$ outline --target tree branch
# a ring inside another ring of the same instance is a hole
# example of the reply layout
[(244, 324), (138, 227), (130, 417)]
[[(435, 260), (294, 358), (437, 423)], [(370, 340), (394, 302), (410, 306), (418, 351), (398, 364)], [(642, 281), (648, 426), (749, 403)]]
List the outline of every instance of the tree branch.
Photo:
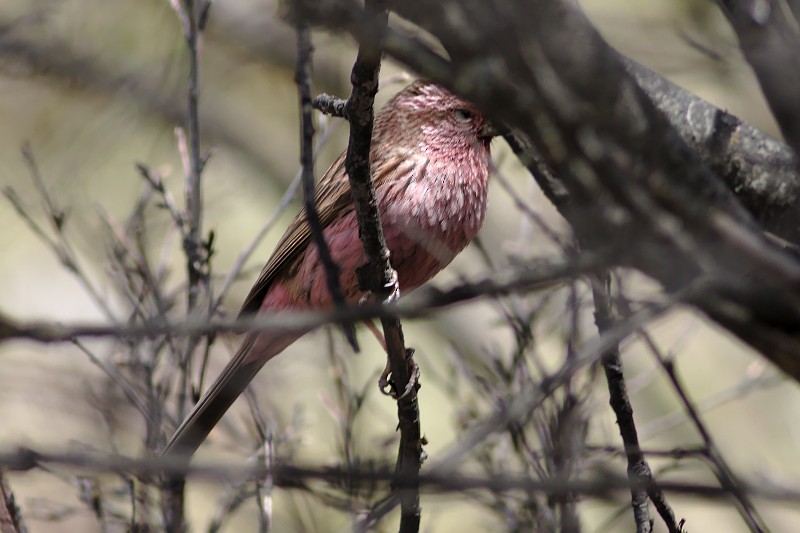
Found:
[[(139, 458), (116, 454), (64, 453), (44, 453), (27, 447), (9, 451), (0, 451), (0, 466), (12, 471), (28, 471), (48, 465), (71, 467), (102, 473), (114, 472), (148, 477), (162, 473), (209, 478), (257, 479), (269, 476), (276, 487), (301, 488), (309, 481), (318, 481), (337, 486), (345, 479), (361, 483), (392, 482), (401, 487), (410, 487), (419, 484), (441, 493), (483, 489), (499, 492), (516, 491), (537, 492), (553, 495), (572, 493), (605, 498), (630, 489), (630, 482), (627, 478), (611, 476), (602, 471), (598, 477), (589, 476), (585, 479), (563, 479), (556, 477), (544, 480), (535, 479), (528, 475), (509, 472), (505, 475), (486, 477), (448, 473), (448, 474), (430, 472), (411, 477), (399, 477), (387, 467), (378, 464), (373, 468), (307, 467), (281, 463), (266, 465), (253, 463), (249, 465), (195, 461), (190, 465), (178, 458), (159, 457)], [(727, 489), (712, 485), (678, 482), (665, 482), (660, 487), (666, 491), (714, 500), (729, 498)], [(766, 484), (749, 483), (741, 488), (750, 495), (793, 504), (800, 502), (800, 489)]]
[(620, 55), (624, 67), (665, 116), (674, 129), (699, 157), (726, 185), (765, 229), (800, 247), (800, 178), (797, 173), (798, 161), (790, 147), (772, 138), (745, 122), (662, 77), (645, 67)]
[(755, 73), (772, 112), (779, 125), (786, 140), (794, 149), (796, 153), (800, 153), (800, 109), (797, 104), (797, 89), (800, 85), (800, 31), (798, 31), (798, 22), (790, 11), (780, 1), (772, 2), (745, 0), (717, 0), (738, 37), (742, 52)]
[(355, 322), (392, 316), (415, 318), (429, 316), (438, 309), (472, 301), (478, 298), (491, 295), (518, 294), (555, 287), (575, 277), (607, 268), (609, 264), (602, 258), (587, 253), (585, 257), (569, 261), (558, 260), (541, 262), (521, 272), (499, 272), (477, 281), (457, 284), (448, 289), (442, 289), (432, 286), (424, 287), (398, 303), (367, 302), (363, 304), (329, 312), (284, 312), (263, 316), (244, 317), (233, 321), (226, 321), (191, 318), (179, 323), (170, 323), (161, 316), (151, 322), (145, 319), (139, 324), (59, 324), (48, 321), (19, 322), (0, 313), (0, 342), (21, 339), (43, 342), (72, 342), (77, 338), (102, 337), (135, 338), (156, 337), (164, 335), (178, 336), (201, 335), (214, 333), (259, 331), (268, 332), (304, 331), (320, 326), (344, 321)]
[[(306, 24), (297, 24), (297, 62), (295, 78), (298, 89), (301, 114), (301, 162), (305, 212), (326, 276), (328, 288), (335, 306), (340, 309), (345, 307), (346, 303), (340, 283), (340, 269), (333, 259), (328, 244), (325, 239), (316, 204), (314, 169), (314, 152), (313, 143), (314, 129), (312, 119), (311, 76), (311, 61), (313, 50), (310, 31)], [(347, 340), (355, 351), (359, 351), (352, 322), (342, 324)]]
[[(676, 523), (674, 513), (667, 503), (662, 491), (654, 480), (651, 469), (640, 447), (638, 435), (623, 373), (619, 345), (615, 345), (603, 354), (601, 360), (608, 386), (610, 398), (609, 402), (616, 416), (628, 464), (628, 477), (631, 482), (632, 504), (637, 533), (649, 533), (652, 529), (652, 522), (649, 515), (647, 500), (648, 495), (671, 533), (682, 533), (681, 527)], [(601, 335), (610, 329), (615, 321), (609, 290), (610, 276), (606, 275), (592, 277), (592, 291), (595, 308), (595, 321)], [(637, 488), (645, 485), (647, 489)]]
[[(372, 137), (374, 96), (377, 91), (381, 56), (383, 52), (382, 39), (389, 19), (384, 0), (366, 0), (365, 9), (369, 14), (371, 33), (361, 44), (351, 75), (353, 90), (344, 108), (350, 125), (350, 135), (345, 164), (350, 182), (361, 238), (368, 261), (365, 269), (367, 289), (382, 299), (388, 297), (397, 289), (397, 276), (391, 266), (389, 254), (383, 234), (370, 167), (370, 146)], [(395, 476), (414, 478), (419, 472), (423, 458), (422, 444), (416, 386), (411, 384), (411, 352), (406, 352), (402, 327), (398, 317), (389, 315), (381, 318), (394, 386), (400, 396), (397, 402), (400, 440)], [(401, 501), (400, 532), (417, 532), (420, 524), (419, 489), (413, 485), (393, 488), (394, 496)]]
[[(800, 343), (791, 332), (800, 327), (800, 309), (794, 287), (800, 286), (800, 267), (796, 260), (762, 235), (760, 229), (710, 169), (677, 134), (671, 124), (627, 73), (619, 59), (573, 5), (553, 0), (536, 2), (536, 10), (521, 2), (444, 1), (434, 5), (420, 0), (411, 0), (397, 6), (399, 13), (439, 38), (452, 58), (445, 73), (429, 66), (434, 64), (423, 60), (414, 64), (425, 76), (448, 86), (475, 102), (494, 120), (516, 128), (529, 137), (567, 190), (570, 202), (560, 209), (583, 243), (629, 243), (628, 252), (616, 258), (619, 264), (637, 268), (674, 290), (699, 275), (711, 275), (726, 282), (712, 299), (691, 302), (762, 353), (788, 374), (800, 381)], [(750, 314), (745, 320), (739, 309), (747, 309)]]

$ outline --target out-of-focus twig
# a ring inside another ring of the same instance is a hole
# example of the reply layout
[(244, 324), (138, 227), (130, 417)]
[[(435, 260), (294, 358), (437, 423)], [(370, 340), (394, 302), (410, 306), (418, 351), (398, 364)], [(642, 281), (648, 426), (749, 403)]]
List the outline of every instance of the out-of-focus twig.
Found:
[(754, 532), (770, 531), (746, 491), (742, 490), (742, 485), (738, 478), (723, 456), (710, 432), (702, 420), (696, 406), (689, 396), (675, 368), (673, 359), (662, 353), (652, 336), (645, 331), (640, 331), (639, 334), (664, 371), (680, 400), (686, 412), (703, 441), (705, 454), (712, 466), (713, 471), (721, 486), (730, 493), (736, 504), (737, 509), (750, 530)]
[(78, 256), (66, 234), (65, 229), (68, 216), (66, 210), (60, 207), (46, 187), (31, 146), (27, 143), (22, 146), (22, 154), (27, 165), (32, 179), (44, 205), (45, 214), (56, 237), (49, 236), (23, 204), (15, 190), (10, 187), (5, 187), (2, 192), (12, 205), (20, 217), (36, 235), (56, 255), (63, 267), (75, 277), (95, 304), (103, 313), (106, 317), (113, 320), (115, 316), (109, 305), (91, 280), (89, 274), (80, 264)]
[[(310, 30), (306, 24), (300, 23), (297, 27), (297, 45), (298, 53), (295, 80), (298, 88), (301, 117), (301, 166), (305, 214), (326, 275), (328, 288), (335, 306), (341, 310), (346, 304), (340, 282), (340, 268), (333, 259), (330, 249), (325, 239), (316, 203), (314, 171), (314, 152), (313, 145), (314, 129), (312, 120), (311, 73), (311, 62), (313, 51)], [(353, 323), (343, 323), (342, 326), (348, 341), (355, 351), (359, 351)]]
[[(12, 339), (26, 339), (41, 342), (70, 342), (79, 337), (93, 337), (114, 336), (122, 338), (152, 337), (169, 334), (177, 335), (199, 335), (211, 333), (258, 331), (299, 331), (341, 321), (360, 321), (388, 316), (415, 318), (427, 316), (439, 309), (470, 301), (483, 296), (528, 292), (557, 286), (576, 276), (594, 272), (607, 266), (604, 259), (588, 255), (571, 261), (555, 260), (533, 265), (523, 272), (499, 272), (475, 282), (460, 283), (448, 289), (442, 289), (430, 286), (419, 289), (403, 301), (391, 304), (375, 302), (328, 312), (281, 312), (268, 316), (245, 317), (232, 321), (209, 320), (196, 318), (174, 323), (167, 323), (162, 320), (140, 324), (105, 324), (65, 325), (49, 322), (20, 322), (0, 313), (0, 342)], [(698, 283), (691, 289), (702, 292), (703, 283)], [(678, 300), (692, 291), (688, 290), (678, 294)], [(667, 301), (676, 301), (674, 296)]]
[(6, 479), (2, 468), (0, 468), (0, 533), (25, 533), (27, 530), (18, 506), (17, 505), (14, 496)]
[[(603, 472), (597, 477), (590, 476), (586, 479), (565, 480), (557, 478), (541, 480), (510, 472), (506, 475), (487, 477), (429, 472), (410, 477), (397, 475), (386, 465), (349, 469), (333, 467), (309, 467), (277, 463), (268, 468), (276, 486), (291, 488), (302, 487), (305, 482), (318, 481), (339, 485), (342, 479), (350, 478), (354, 482), (392, 481), (402, 487), (420, 484), (440, 492), (461, 492), (474, 489), (487, 489), (495, 491), (537, 491), (549, 494), (562, 494), (566, 492), (603, 497), (631, 489), (628, 479)], [(246, 479), (267, 475), (262, 466), (257, 464), (205, 463), (198, 461), (188, 466), (185, 461), (162, 457), (137, 458), (113, 454), (69, 453), (45, 453), (29, 448), (20, 448), (10, 451), (0, 451), (0, 465), (10, 471), (28, 471), (54, 464), (84, 469), (88, 471), (136, 473), (140, 475), (154, 475), (165, 472), (169, 474), (187, 474), (207, 478), (224, 477)], [(785, 487), (763, 482), (743, 485), (741, 489), (752, 495), (771, 499), (776, 502), (800, 503), (800, 488)], [(729, 498), (728, 490), (715, 485), (679, 482), (665, 482), (660, 486), (666, 491), (712, 499)]]
[[(199, 316), (203, 291), (210, 295), (210, 259), (212, 252), (212, 236), (205, 242), (202, 236), (203, 206), (202, 184), (201, 177), (207, 158), (201, 154), (199, 111), (200, 67), (200, 39), (208, 19), (211, 0), (172, 0), (172, 5), (182, 24), (189, 57), (189, 70), (187, 88), (187, 122), (188, 138), (184, 138), (180, 129), (176, 130), (179, 149), (183, 160), (186, 179), (185, 196), (186, 226), (184, 230), (183, 247), (186, 258), (187, 278), (187, 316)], [(178, 477), (167, 480), (162, 495), (162, 510), (167, 528), (174, 531), (182, 531), (186, 528), (184, 512), (184, 480)], [(178, 417), (183, 418), (191, 391), (192, 358), (199, 341), (198, 337), (190, 336), (186, 343), (186, 351), (179, 359)], [(206, 356), (213, 337), (209, 335), (206, 339)], [(209, 296), (206, 313), (210, 309), (211, 301)]]

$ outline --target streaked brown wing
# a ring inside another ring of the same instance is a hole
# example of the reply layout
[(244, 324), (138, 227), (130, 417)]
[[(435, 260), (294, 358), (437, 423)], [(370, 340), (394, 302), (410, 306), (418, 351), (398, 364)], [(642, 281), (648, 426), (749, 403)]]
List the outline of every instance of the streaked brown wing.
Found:
[[(304, 209), (301, 210), (287, 229), (241, 307), (239, 316), (257, 312), (272, 283), (283, 272), (298, 258), (311, 240), (311, 232)], [(344, 170), (344, 152), (333, 163), (318, 184), (315, 195), (317, 209), (322, 227), (326, 227), (337, 215), (342, 213), (352, 202), (349, 183)]]
[[(256, 282), (242, 305), (239, 316), (257, 312), (272, 283), (283, 273), (287, 271), (309, 244), (312, 237), (304, 209), (302, 209), (292, 222), (279, 242)], [(345, 169), (345, 153), (342, 153), (326, 172), (318, 184), (316, 190), (315, 197), (321, 225), (324, 229), (337, 218), (351, 211), (353, 207), (350, 184)], [(398, 177), (398, 167), (404, 162), (402, 157), (376, 157), (373, 150), (373, 163), (372, 173), (376, 189), (390, 176)]]

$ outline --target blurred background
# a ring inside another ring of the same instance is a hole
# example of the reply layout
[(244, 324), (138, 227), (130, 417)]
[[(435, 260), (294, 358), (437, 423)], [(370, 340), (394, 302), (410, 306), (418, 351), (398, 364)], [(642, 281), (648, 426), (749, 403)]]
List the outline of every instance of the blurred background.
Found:
[[(3, 0), (0, 4), (0, 184), (13, 189), (28, 215), (55, 239), (22, 147), (28, 145), (47, 191), (65, 213), (62, 239), (70, 245), (85, 280), (73, 275), (5, 197), (0, 204), (0, 312), (20, 320), (107, 321), (109, 313), (125, 317), (126, 302), (113, 287), (116, 275), (109, 267), (112, 228), (125, 223), (146, 185), (134, 166), (139, 162), (160, 173), (179, 206), (183, 203), (183, 172), (174, 131), (184, 120), (188, 60), (180, 25), (168, 0)], [(214, 150), (204, 175), (205, 199), (204, 228), (216, 235), (212, 271), (218, 285), (275, 210), (299, 169), (297, 92), (293, 81), (295, 37), (271, 0), (215, 0), (202, 45), (200, 116), (203, 148)], [(679, 309), (648, 328), (664, 350), (675, 355), (679, 371), (724, 456), (743, 479), (798, 487), (800, 428), (793, 423), (800, 408), (798, 389), (738, 342), (689, 311)], [(142, 453), (142, 421), (87, 351), (109, 362), (121, 357), (119, 344), (92, 340), (85, 347), (14, 342), (0, 345), (0, 452), (24, 445), (47, 451), (86, 449)], [(364, 390), (364, 404), (354, 424), (353, 445), (362, 461), (393, 461), (396, 445), (394, 403), (378, 394), (375, 384), (385, 357), (369, 333), (360, 332), (362, 352), (354, 355), (336, 329), (309, 335), (263, 369), (255, 381), (259, 405), (282, 431), (294, 462), (323, 465), (336, 461), (341, 447), (336, 378), (344, 374), (353, 390)], [(610, 43), (629, 56), (772, 135), (779, 135), (732, 35), (714, 4), (705, 0), (581, 0), (584, 9)], [(457, 441), (465, 407), (481, 403), (466, 374), (481, 372), (481, 361), (513, 352), (515, 339), (494, 301), (447, 309), (433, 318), (403, 324), (422, 370), (421, 413), (431, 458)], [(565, 227), (501, 140), (492, 146), (500, 179), (492, 183), (487, 221), (478, 246), (473, 245), (433, 282), (440, 285), (487, 275), (522, 258), (551, 257), (559, 251), (543, 230), (515, 206), (515, 197), (533, 208), (557, 234), (566, 235)], [(688, 448), (700, 442), (668, 383), (641, 341), (625, 343), (623, 355), (642, 445), (646, 449)], [(10, 480), (31, 531), (100, 530), (97, 520), (81, 501), (75, 475), (55, 468), (10, 475)], [(423, 531), (499, 531), (507, 528), (496, 512), (453, 494), (423, 497)], [(352, 518), (299, 491), (274, 491), (274, 531), (347, 531)], [(347, 36), (315, 32), (314, 91), (347, 96), (355, 45)], [(180, 242), (166, 210), (153, 208), (147, 214), (147, 250), (164, 269), (166, 286), (178, 291), (186, 279)], [(668, 500), (689, 531), (746, 531), (731, 503), (670, 495)], [(255, 277), (299, 205), (298, 196), (280, 216), (222, 303), (228, 317), (233, 317)], [(631, 531), (629, 503), (623, 498), (580, 503), (585, 531)], [(557, 305), (541, 304), (548, 311), (537, 323), (537, 348), (543, 360), (561, 360), (570, 331)], [(248, 433), (248, 406), (239, 404), (225, 419), (226, 430), (200, 451), (204, 457), (246, 457), (247, 445), (231, 437)], [(593, 446), (621, 446), (602, 384), (591, 398), (587, 443)], [(197, 530), (204, 530), (218, 508), (223, 484), (196, 480), (189, 488), (189, 515)], [(325, 143), (318, 156), (318, 177), (346, 144), (346, 125), (318, 116)], [(794, 531), (800, 510), (759, 500), (757, 507), (774, 531)], [(671, 479), (714, 482), (702, 461), (675, 464), (653, 459), (657, 471), (670, 471)], [(384, 65), (381, 104), (414, 77), (389, 60)], [(258, 508), (248, 501), (225, 521), (227, 531), (254, 530)], [(219, 339), (211, 352), (212, 379), (237, 343), (234, 337)], [(595, 336), (590, 301), (579, 318), (580, 340)], [(624, 475), (625, 462), (618, 457), (612, 467)], [(393, 531), (396, 518), (389, 517), (382, 530)], [(631, 280), (632, 287), (649, 288), (646, 280)], [(331, 351), (341, 367), (331, 372)]]

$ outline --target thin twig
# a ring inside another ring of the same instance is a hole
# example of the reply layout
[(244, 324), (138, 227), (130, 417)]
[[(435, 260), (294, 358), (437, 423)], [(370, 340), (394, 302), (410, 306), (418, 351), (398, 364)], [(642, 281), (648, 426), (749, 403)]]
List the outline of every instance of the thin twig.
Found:
[[(682, 529), (675, 520), (674, 514), (658, 485), (653, 478), (652, 471), (640, 447), (638, 435), (623, 373), (619, 345), (617, 344), (603, 354), (601, 360), (608, 385), (611, 406), (614, 411), (628, 462), (628, 475), (632, 485), (631, 491), (633, 512), (637, 532), (646, 533), (652, 531), (653, 524), (649, 514), (647, 499), (648, 495), (671, 533), (681, 533)], [(610, 277), (606, 274), (602, 276), (595, 276), (592, 280), (592, 291), (595, 308), (595, 318), (599, 332), (603, 334), (613, 326), (615, 319), (610, 297)], [(646, 484), (647, 489), (635, 488)]]
[(75, 340), (73, 344), (86, 355), (92, 363), (102, 370), (122, 391), (128, 400), (146, 420), (150, 416), (148, 409), (143, 400), (139, 397), (139, 393), (135, 390), (134, 386), (127, 378), (122, 375), (112, 366), (92, 352), (85, 344), (79, 340)]
[[(232, 268), (228, 273), (216, 298), (212, 304), (210, 315), (213, 316), (216, 312), (234, 281), (238, 278), (248, 260), (265, 236), (278, 220), (280, 215), (288, 206), (294, 198), (302, 180), (302, 167), (297, 172), (280, 201), (278, 206), (250, 243), (239, 255)], [(321, 150), (329, 140), (336, 129), (336, 126), (328, 126), (323, 129), (318, 136), (314, 152)]]
[(324, 93), (314, 98), (311, 105), (316, 109), (327, 115), (342, 118), (346, 118), (347, 104), (347, 100)]
[[(181, 322), (171, 323), (160, 319), (139, 324), (114, 324), (100, 323), (67, 325), (49, 322), (26, 322), (16, 321), (0, 313), (0, 342), (12, 339), (26, 339), (41, 342), (72, 342), (75, 338), (111, 336), (121, 338), (157, 337), (163, 335), (201, 335), (211, 333), (259, 331), (283, 332), (304, 330), (342, 321), (360, 321), (391, 316), (414, 318), (429, 316), (437, 310), (485, 296), (527, 292), (559, 286), (575, 276), (590, 273), (608, 265), (604, 262), (590, 255), (581, 259), (567, 262), (560, 260), (533, 265), (527, 271), (508, 273), (499, 272), (475, 282), (462, 283), (445, 290), (431, 286), (421, 288), (401, 302), (389, 303), (374, 302), (326, 312), (282, 312), (264, 316), (244, 317), (231, 321), (191, 318)], [(700, 293), (704, 292), (704, 286), (699, 283), (692, 289)], [(655, 304), (651, 309), (660, 309), (663, 304)], [(667, 302), (674, 302), (676, 297), (670, 297)]]
[[(316, 203), (314, 171), (314, 153), (313, 146), (314, 128), (312, 120), (311, 73), (311, 61), (313, 50), (310, 31), (307, 25), (302, 23), (297, 25), (297, 62), (295, 80), (298, 87), (301, 115), (301, 165), (302, 169), (305, 213), (326, 275), (327, 285), (335, 306), (341, 310), (346, 304), (340, 282), (340, 269), (334, 260), (324, 235)], [(348, 341), (355, 351), (359, 351), (353, 323), (343, 323), (342, 326)]]
[(674, 388), (686, 412), (702, 439), (705, 447), (706, 455), (713, 466), (713, 471), (721, 486), (731, 494), (736, 504), (737, 509), (751, 531), (756, 532), (770, 531), (746, 492), (742, 489), (742, 485), (722, 454), (701, 418), (697, 408), (689, 396), (675, 368), (674, 361), (663, 354), (654, 340), (646, 331), (639, 331), (640, 336), (644, 341), (648, 348), (655, 356)]
[[(204, 288), (208, 290), (208, 264), (212, 245), (204, 243), (201, 235), (203, 206), (201, 177), (205, 161), (200, 149), (199, 94), (199, 57), (200, 35), (206, 22), (210, 3), (204, 0), (183, 0), (180, 4), (174, 0), (172, 4), (182, 23), (189, 56), (189, 72), (187, 90), (187, 115), (188, 139), (178, 138), (186, 175), (185, 214), (186, 224), (183, 246), (186, 257), (187, 279), (187, 315), (192, 316), (198, 313), (200, 296)], [(168, 528), (175, 531), (185, 530), (184, 501), (184, 479), (174, 477), (166, 484), (163, 496), (163, 514)], [(192, 355), (199, 341), (198, 337), (190, 336), (187, 340), (185, 352), (179, 360), (180, 382), (178, 390), (178, 417), (182, 418), (186, 410), (191, 384)], [(211, 343), (211, 338), (207, 338), (207, 343)]]
[(160, 205), (166, 209), (170, 215), (174, 224), (180, 231), (183, 237), (186, 237), (185, 231), (186, 225), (185, 215), (179, 210), (171, 193), (164, 185), (161, 174), (153, 171), (147, 166), (141, 163), (136, 163), (136, 169), (154, 191), (158, 193), (162, 200)]
[[(255, 461), (249, 464), (197, 461), (189, 465), (180, 458), (156, 457), (138, 458), (115, 454), (77, 452), (71, 453), (46, 453), (28, 448), (18, 448), (10, 451), (0, 451), (0, 467), (10, 471), (22, 472), (53, 466), (63, 466), (98, 472), (122, 472), (146, 477), (161, 474), (189, 474), (203, 478), (217, 478), (250, 479), (271, 475), (275, 486), (290, 488), (301, 487), (303, 482), (315, 480), (339, 486), (343, 478), (362, 483), (391, 482), (403, 487), (421, 484), (433, 491), (442, 493), (484, 489), (495, 491), (533, 491), (556, 495), (568, 492), (606, 498), (616, 492), (630, 489), (630, 480), (604, 472), (598, 476), (585, 479), (561, 479), (557, 477), (542, 480), (512, 472), (485, 477), (453, 473), (429, 472), (412, 477), (399, 477), (386, 465), (349, 469), (334, 467), (299, 466), (285, 463), (275, 463), (266, 469)], [(742, 490), (753, 496), (768, 498), (775, 502), (795, 504), (800, 501), (800, 488), (783, 487), (763, 482), (759, 485), (743, 483)], [(675, 482), (666, 482), (661, 485), (662, 490), (712, 499), (729, 498), (729, 490), (715, 485)]]
[(48, 247), (57, 257), (61, 263), (79, 282), (95, 304), (107, 318), (114, 319), (115, 315), (104, 298), (93, 284), (87, 272), (81, 266), (78, 260), (78, 256), (65, 232), (67, 216), (66, 211), (58, 206), (55, 200), (46, 187), (33, 152), (29, 144), (23, 144), (22, 153), (28, 167), (31, 178), (44, 204), (45, 214), (57, 238), (50, 237), (27, 210), (15, 190), (11, 187), (4, 187), (3, 193), (23, 220), (29, 227)]

